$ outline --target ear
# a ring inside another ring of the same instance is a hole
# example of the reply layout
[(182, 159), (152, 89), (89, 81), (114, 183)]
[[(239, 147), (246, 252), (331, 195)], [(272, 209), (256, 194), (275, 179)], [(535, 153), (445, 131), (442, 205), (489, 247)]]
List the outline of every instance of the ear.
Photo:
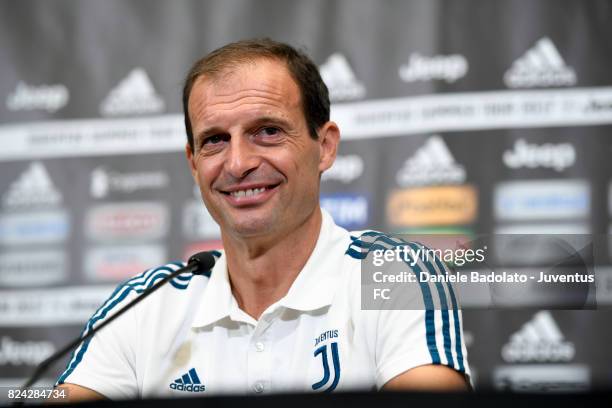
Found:
[(340, 139), (340, 132), (336, 122), (329, 121), (320, 128), (319, 135), (320, 153), (319, 172), (322, 173), (331, 167), (335, 160)]
[(186, 158), (193, 178), (196, 184), (199, 186), (199, 180), (197, 176), (197, 170), (193, 152), (189, 143), (186, 143), (185, 151), (186, 155)]

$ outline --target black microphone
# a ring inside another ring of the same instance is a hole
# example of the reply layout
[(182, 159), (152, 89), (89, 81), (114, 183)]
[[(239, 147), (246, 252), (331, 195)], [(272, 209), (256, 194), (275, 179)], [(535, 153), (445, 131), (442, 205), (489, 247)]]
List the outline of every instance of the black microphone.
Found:
[(195, 254), (190, 257), (187, 263), (187, 267), (193, 263), (197, 263), (198, 266), (195, 270), (189, 271), (195, 275), (201, 275), (210, 270), (214, 267), (216, 260), (212, 253), (204, 251)]
[(66, 354), (75, 348), (82, 342), (94, 336), (100, 330), (137, 304), (165, 284), (177, 276), (184, 273), (192, 273), (195, 275), (200, 275), (212, 269), (216, 261), (215, 257), (209, 252), (200, 252), (190, 257), (186, 266), (175, 271), (165, 277), (153, 286), (144, 291), (141, 295), (134, 299), (109, 318), (96, 327), (89, 331), (85, 336), (77, 338), (39, 364), (30, 378), (24, 384), (21, 388), (22, 391), (27, 389), (31, 386), (47, 371), (50, 366)]

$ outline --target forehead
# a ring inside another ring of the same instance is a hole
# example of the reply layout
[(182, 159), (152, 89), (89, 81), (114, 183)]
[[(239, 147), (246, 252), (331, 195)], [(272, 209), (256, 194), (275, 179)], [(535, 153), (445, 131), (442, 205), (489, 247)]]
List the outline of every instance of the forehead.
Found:
[(213, 119), (221, 114), (230, 112), (238, 109), (267, 110), (271, 113), (275, 110), (284, 110), (301, 109), (301, 100), (299, 87), (293, 79), (285, 63), (281, 61), (269, 59), (259, 59), (252, 61), (242, 62), (217, 74), (213, 77), (205, 76), (198, 78), (193, 86), (189, 100), (189, 109), (190, 117), (194, 125), (200, 121)]

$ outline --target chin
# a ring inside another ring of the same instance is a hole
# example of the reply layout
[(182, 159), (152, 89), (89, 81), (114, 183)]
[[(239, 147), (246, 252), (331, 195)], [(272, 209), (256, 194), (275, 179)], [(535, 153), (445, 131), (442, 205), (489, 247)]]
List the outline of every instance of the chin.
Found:
[(271, 231), (274, 225), (275, 224), (273, 220), (267, 218), (263, 219), (251, 218), (249, 219), (230, 222), (231, 227), (229, 229), (238, 235), (243, 236), (256, 236), (264, 234)]

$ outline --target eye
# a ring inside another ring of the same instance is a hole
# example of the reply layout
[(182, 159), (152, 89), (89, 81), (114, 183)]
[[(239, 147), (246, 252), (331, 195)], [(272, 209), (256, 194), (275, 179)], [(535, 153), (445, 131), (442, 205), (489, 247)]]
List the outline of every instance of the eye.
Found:
[(261, 127), (256, 133), (256, 136), (267, 139), (275, 138), (279, 136), (281, 132), (279, 128), (271, 126)]
[(213, 145), (228, 141), (229, 139), (229, 135), (216, 134), (205, 138), (202, 142), (202, 146), (207, 145)]

